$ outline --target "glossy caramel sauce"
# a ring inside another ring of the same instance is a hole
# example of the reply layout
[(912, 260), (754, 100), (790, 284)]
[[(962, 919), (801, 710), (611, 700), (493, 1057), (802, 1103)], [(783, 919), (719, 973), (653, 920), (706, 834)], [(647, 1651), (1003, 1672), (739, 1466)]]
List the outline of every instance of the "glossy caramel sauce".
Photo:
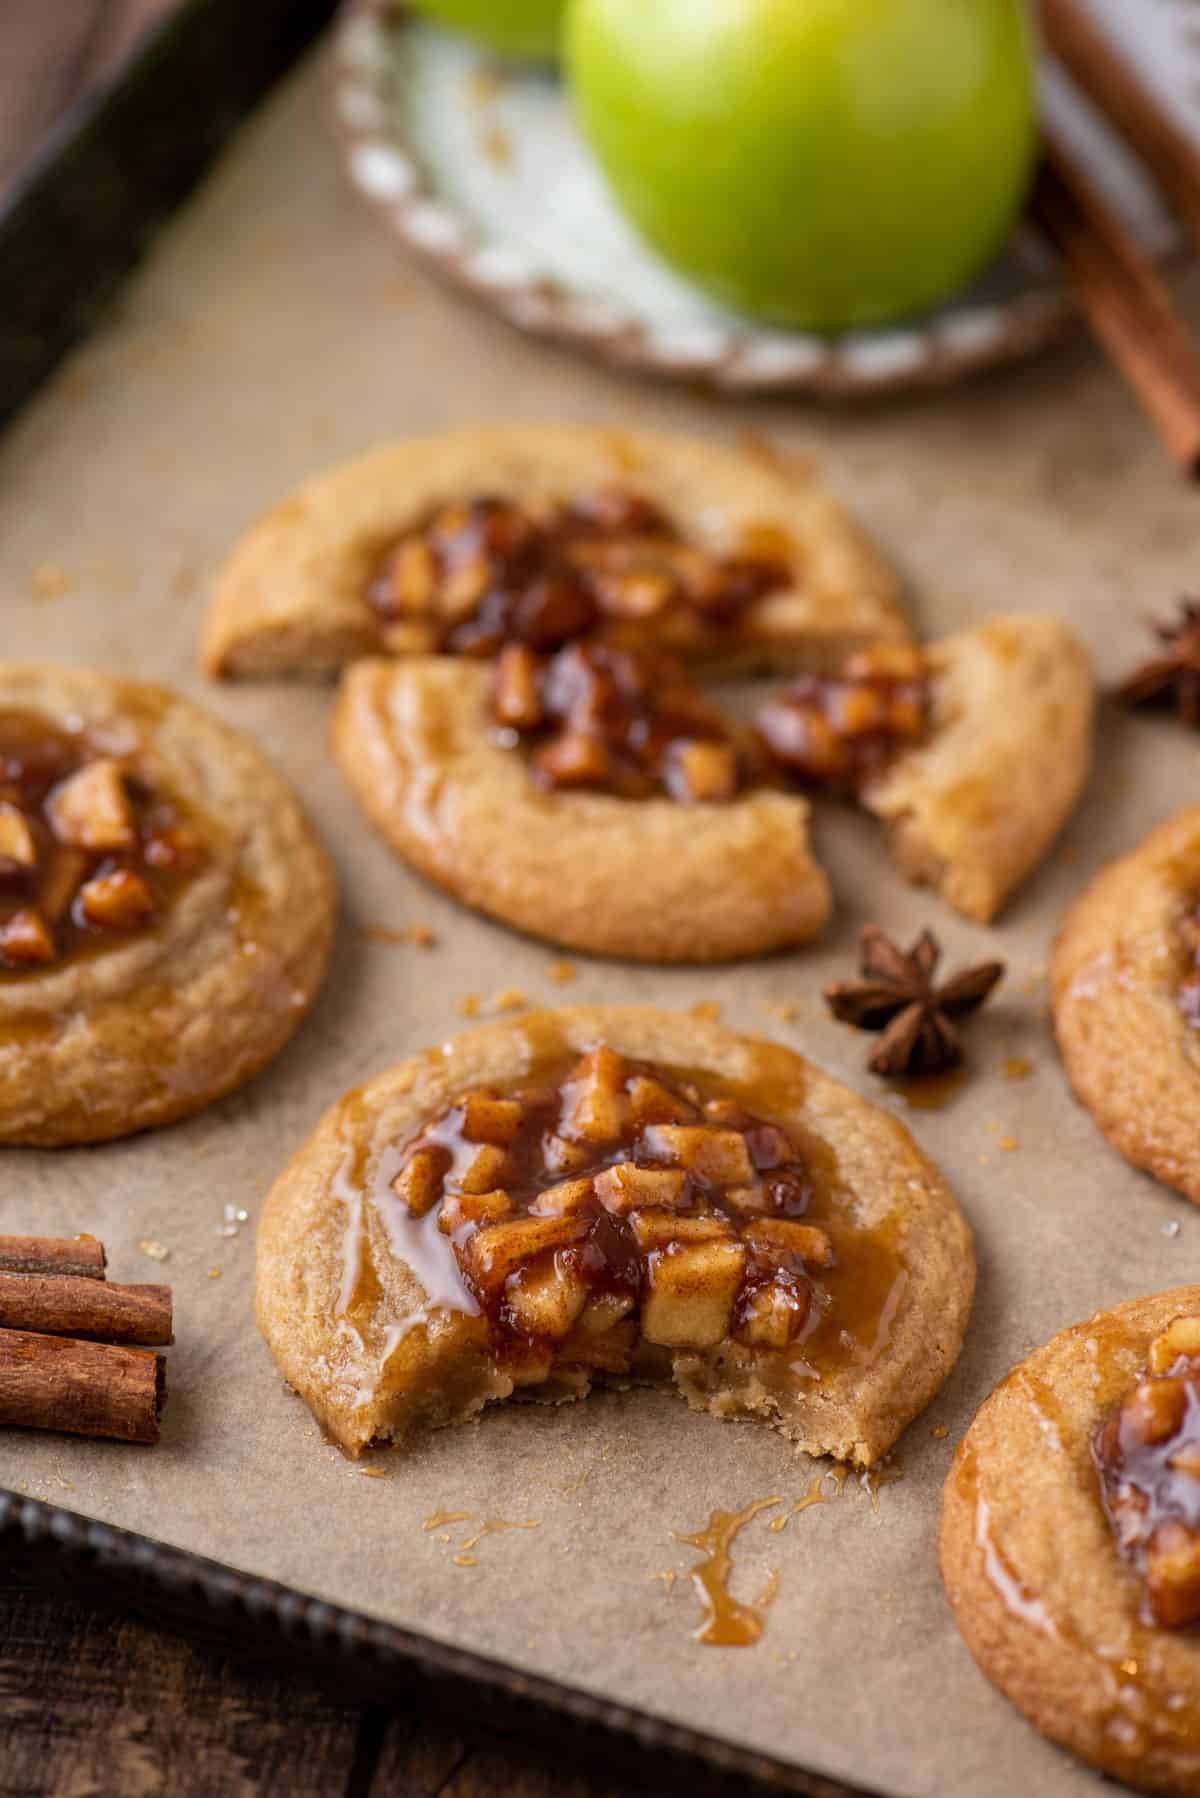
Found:
[(794, 546), (784, 533), (748, 543), (734, 555), (719, 555), (689, 543), (660, 508), (635, 492), (614, 487), (567, 501), (547, 500), (526, 504), (479, 494), (436, 506), (397, 542), (387, 547), (370, 581), (366, 597), (381, 626), (386, 647), (489, 658), (514, 641), (544, 653), (600, 631), (645, 641), (649, 622), (654, 639), (673, 648), (736, 631), (742, 615), (758, 598), (793, 585)]
[[(657, 1066), (653, 1072), (670, 1083), (731, 1100), (762, 1120), (788, 1119), (785, 1129), (795, 1157), (788, 1179), (804, 1220), (825, 1232), (833, 1245), (833, 1265), (795, 1273), (795, 1285), (810, 1292), (803, 1326), (787, 1349), (757, 1351), (764, 1382), (792, 1392), (797, 1380), (817, 1380), (836, 1368), (869, 1366), (887, 1353), (908, 1280), (900, 1222), (894, 1217), (868, 1230), (857, 1221), (855, 1196), (840, 1178), (836, 1153), (825, 1139), (793, 1121), (804, 1104), (805, 1070), (788, 1051), (764, 1044), (756, 1048), (753, 1077), (744, 1084), (694, 1068)], [(382, 1373), (392, 1346), (439, 1314), (482, 1319), (505, 1351), (536, 1360), (540, 1345), (515, 1333), (501, 1303), (478, 1293), (464, 1276), (452, 1236), (439, 1228), (440, 1204), (416, 1219), (392, 1187), (418, 1139), (371, 1151), (368, 1123), (353, 1095), (344, 1104), (343, 1159), (331, 1191), (344, 1219), (338, 1322), (365, 1342), (382, 1295), (372, 1239), (413, 1270), (425, 1295), (388, 1327), (384, 1343), (371, 1339)], [(513, 1024), (525, 1044), (525, 1064), (514, 1089), (558, 1089), (575, 1060), (552, 1014)], [(622, 1255), (591, 1264), (598, 1284), (641, 1293), (644, 1272)], [(523, 1191), (526, 1204), (556, 1179), (528, 1163)], [(436, 1145), (452, 1160), (454, 1123), (442, 1120), (448, 1141)], [(580, 1244), (572, 1259), (592, 1258), (592, 1251)]]
[[(84, 959), (155, 928), (207, 859), (200, 833), (184, 802), (149, 781), (131, 755), (115, 756), (81, 729), (63, 729), (31, 711), (0, 710), (0, 976), (13, 980)], [(95, 846), (86, 819), (69, 827), (62, 808), (73, 777), (95, 763), (120, 770), (114, 781), (125, 820), (108, 819), (107, 846)]]
[(1033, 1072), (1033, 1063), (1029, 1058), (1021, 1056), (1014, 1056), (1006, 1059), (1003, 1065), (1004, 1079), (1011, 1081), (1021, 1081), (1031, 1076)]
[(1103, 1504), (1118, 1554), (1138, 1572), (1142, 1580), (1141, 1613), (1144, 1622), (1174, 1628), (1200, 1622), (1200, 1360), (1180, 1356), (1160, 1375), (1146, 1374), (1094, 1431), (1091, 1446)]
[(892, 1085), (910, 1109), (925, 1112), (937, 1112), (946, 1108), (963, 1088), (969, 1077), (969, 1071), (963, 1064), (937, 1074), (906, 1077), (893, 1081)]
[(425, 1533), (436, 1533), (436, 1540), (443, 1545), (452, 1545), (454, 1539), (446, 1527), (466, 1522), (479, 1525), (459, 1542), (451, 1558), (454, 1565), (462, 1567), (478, 1566), (478, 1556), (473, 1552), (483, 1540), (494, 1535), (511, 1531), (531, 1531), (541, 1527), (538, 1520), (513, 1521), (499, 1518), (484, 1519), (473, 1513), (459, 1510), (439, 1509), (422, 1521), (422, 1528)]
[(911, 646), (885, 644), (852, 653), (838, 673), (806, 673), (767, 700), (755, 717), (758, 734), (777, 763), (798, 783), (856, 796), (903, 750), (914, 746), (926, 736), (931, 709), (929, 674), (920, 652)]
[(731, 1594), (728, 1582), (733, 1569), (732, 1544), (742, 1529), (759, 1514), (783, 1502), (778, 1495), (754, 1501), (738, 1512), (714, 1510), (704, 1528), (692, 1534), (672, 1532), (678, 1543), (698, 1549), (706, 1557), (691, 1570), (691, 1577), (705, 1613), (692, 1638), (710, 1646), (749, 1646), (761, 1638), (764, 1627), (763, 1613), (775, 1595), (777, 1582), (752, 1605), (741, 1602)]

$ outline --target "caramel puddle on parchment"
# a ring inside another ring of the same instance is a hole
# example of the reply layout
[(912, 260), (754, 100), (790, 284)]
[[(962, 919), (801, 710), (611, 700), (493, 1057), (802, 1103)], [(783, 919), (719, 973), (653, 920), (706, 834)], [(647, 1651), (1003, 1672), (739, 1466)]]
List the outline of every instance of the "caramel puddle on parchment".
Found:
[(437, 1540), (443, 1544), (450, 1544), (453, 1538), (446, 1526), (465, 1522), (478, 1524), (479, 1528), (462, 1540), (452, 1558), (453, 1564), (462, 1567), (478, 1566), (478, 1557), (471, 1551), (488, 1536), (512, 1530), (534, 1530), (541, 1526), (539, 1520), (514, 1521), (502, 1519), (483, 1519), (470, 1512), (439, 1509), (422, 1521), (422, 1529), (427, 1533), (438, 1531)]
[(732, 1567), (732, 1544), (741, 1529), (760, 1513), (784, 1502), (779, 1495), (755, 1500), (739, 1512), (713, 1510), (705, 1528), (693, 1534), (671, 1533), (680, 1544), (695, 1547), (707, 1556), (690, 1571), (693, 1583), (706, 1613), (700, 1625), (693, 1633), (694, 1640), (708, 1645), (745, 1646), (760, 1640), (764, 1626), (763, 1612), (775, 1596), (779, 1585), (776, 1574), (756, 1605), (746, 1605), (734, 1598), (727, 1586)]

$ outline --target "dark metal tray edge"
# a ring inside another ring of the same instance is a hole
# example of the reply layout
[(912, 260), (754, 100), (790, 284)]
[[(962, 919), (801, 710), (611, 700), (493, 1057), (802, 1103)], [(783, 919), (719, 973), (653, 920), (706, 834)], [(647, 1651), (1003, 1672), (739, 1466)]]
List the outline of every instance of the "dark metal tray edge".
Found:
[(17, 1493), (0, 1489), (0, 1558), (19, 1562), (21, 1572), (131, 1610), (224, 1651), (273, 1667), (298, 1667), (332, 1677), (357, 1700), (374, 1699), (429, 1709), (461, 1729), (465, 1721), (501, 1738), (533, 1741), (578, 1764), (591, 1760), (644, 1777), (652, 1772), (658, 1791), (795, 1793), (805, 1798), (881, 1798), (880, 1794), (797, 1768), (644, 1712), (305, 1595), (297, 1590)]

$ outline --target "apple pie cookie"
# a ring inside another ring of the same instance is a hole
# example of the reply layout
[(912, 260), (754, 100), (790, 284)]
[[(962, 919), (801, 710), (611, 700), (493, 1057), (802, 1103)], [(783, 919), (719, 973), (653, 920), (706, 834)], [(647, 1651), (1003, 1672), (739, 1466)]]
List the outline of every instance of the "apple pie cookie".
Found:
[(688, 438), (573, 426), (512, 425), (465, 429), (384, 446), (311, 480), (250, 528), (233, 550), (217, 582), (206, 627), (203, 657), (211, 674), (237, 677), (326, 676), (361, 655), (451, 654), (491, 658), (510, 640), (544, 651), (599, 631), (656, 643), (724, 671), (746, 666), (827, 665), (861, 642), (908, 636), (894, 576), (839, 505), (810, 474)]
[(958, 1626), (980, 1667), (1044, 1734), (1106, 1772), (1143, 1790), (1193, 1796), (1200, 1788), (1200, 1485), (1200, 1286), (1131, 1301), (1060, 1333), (1016, 1368), (983, 1405), (963, 1441), (946, 1484), (940, 1546), (943, 1579)]
[(934, 887), (947, 902), (966, 916), (987, 923), (1044, 856), (1076, 804), (1091, 765), (1093, 690), (1086, 654), (1067, 627), (1048, 614), (1007, 614), (923, 648), (889, 643), (856, 652), (837, 674), (810, 674), (768, 702), (759, 713), (758, 729), (776, 760), (804, 785), (847, 794), (885, 823), (896, 859), (910, 879)]
[(1110, 1142), (1131, 1162), (1200, 1204), (1200, 806), (1191, 806), (1161, 824), (1131, 852), (1106, 867), (1072, 906), (1056, 939), (1050, 965), (1050, 997), (1056, 1037), (1073, 1089)]
[(360, 661), (344, 675), (334, 716), (333, 739), (338, 762), (375, 827), (398, 853), (461, 900), (513, 926), (576, 950), (640, 960), (703, 962), (760, 954), (811, 939), (829, 915), (829, 888), (808, 847), (808, 804), (803, 798), (760, 785), (765, 767), (752, 738), (736, 732), (670, 661), (592, 641), (538, 659), (526, 646), (510, 645), (493, 668), (444, 657)]
[(277, 1054), (296, 1029), (320, 983), (332, 934), (335, 892), (329, 863), (290, 790), (249, 741), (167, 690), (90, 673), (3, 663), (0, 667), (0, 1143), (50, 1145), (105, 1140), (188, 1115), (245, 1082)]
[(870, 1465), (938, 1390), (958, 1355), (975, 1279), (970, 1233), (947, 1186), (901, 1124), (790, 1051), (684, 1016), (634, 1006), (546, 1012), (479, 1029), (390, 1069), (340, 1101), (294, 1158), (267, 1199), (258, 1234), (257, 1316), (283, 1374), (347, 1453), (466, 1419), (512, 1394), (557, 1401), (583, 1396), (597, 1380), (675, 1385), (697, 1409), (768, 1420), (807, 1451)]

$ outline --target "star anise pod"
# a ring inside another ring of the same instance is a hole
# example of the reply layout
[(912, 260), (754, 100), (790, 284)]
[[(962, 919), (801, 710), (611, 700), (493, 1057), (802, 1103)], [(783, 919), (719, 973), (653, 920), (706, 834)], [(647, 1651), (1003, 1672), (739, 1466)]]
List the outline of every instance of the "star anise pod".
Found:
[(1154, 633), (1163, 647), (1161, 652), (1124, 680), (1116, 689), (1117, 698), (1129, 706), (1171, 705), (1188, 728), (1200, 729), (1200, 596), (1187, 596), (1180, 603), (1179, 620), (1153, 624)]
[(881, 1042), (867, 1065), (879, 1075), (933, 1074), (957, 1065), (962, 1059), (962, 1047), (954, 1020), (968, 1015), (984, 1003), (1005, 972), (1002, 962), (989, 962), (963, 971), (939, 986), (934, 979), (941, 952), (937, 940), (926, 929), (906, 954), (876, 925), (863, 930), (860, 953), (861, 980), (835, 982), (825, 988), (824, 997), (835, 1017), (862, 1030), (882, 1032)]

